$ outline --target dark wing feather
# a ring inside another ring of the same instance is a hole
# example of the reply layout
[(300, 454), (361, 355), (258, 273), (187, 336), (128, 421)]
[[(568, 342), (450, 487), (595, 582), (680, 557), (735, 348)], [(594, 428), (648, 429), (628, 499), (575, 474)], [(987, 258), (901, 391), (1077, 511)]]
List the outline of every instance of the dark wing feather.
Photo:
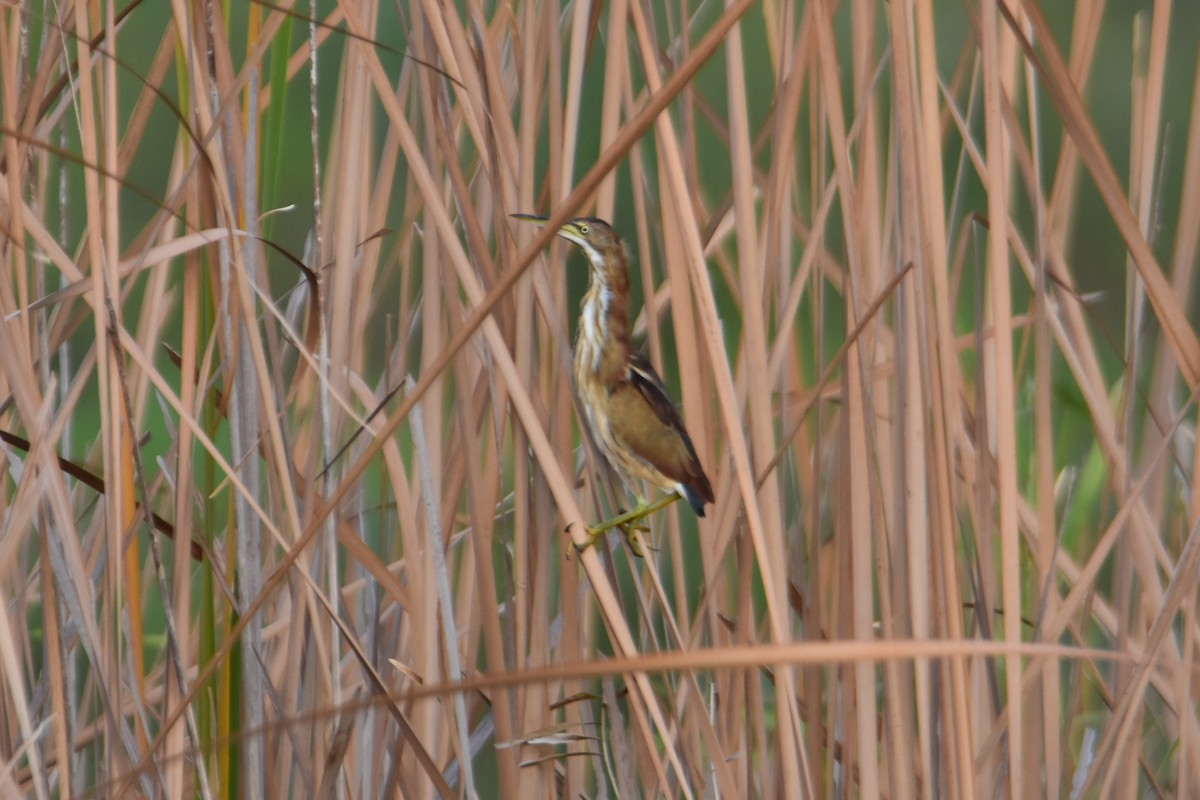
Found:
[(684, 474), (677, 477), (681, 484), (686, 489), (687, 499), (698, 515), (703, 516), (703, 505), (714, 501), (714, 494), (710, 483), (700, 463), (693, 444), (686, 430), (678, 411), (663, 382), (647, 359), (639, 353), (631, 355), (630, 374), (630, 383), (637, 389), (663, 425), (677, 434), (681, 443), (686, 450), (686, 457), (678, 466)]
[(650, 363), (643, 355), (636, 353), (631, 355), (630, 380), (637, 388), (663, 424), (683, 432), (690, 451), (692, 449), (677, 408), (663, 382)]

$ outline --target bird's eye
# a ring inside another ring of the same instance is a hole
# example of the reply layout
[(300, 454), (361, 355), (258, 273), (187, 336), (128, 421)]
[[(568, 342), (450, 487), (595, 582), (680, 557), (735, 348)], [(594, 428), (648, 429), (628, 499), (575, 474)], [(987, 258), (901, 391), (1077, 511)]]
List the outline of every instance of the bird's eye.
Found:
[(589, 226), (585, 224), (581, 224), (579, 229), (580, 233), (585, 235), (589, 233)]

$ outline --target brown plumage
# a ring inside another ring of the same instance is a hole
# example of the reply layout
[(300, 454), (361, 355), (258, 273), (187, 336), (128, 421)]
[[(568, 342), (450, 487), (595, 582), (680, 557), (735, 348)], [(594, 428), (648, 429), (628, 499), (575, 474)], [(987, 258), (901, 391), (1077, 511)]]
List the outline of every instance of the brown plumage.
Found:
[[(650, 363), (633, 349), (630, 339), (628, 253), (622, 241), (609, 224), (596, 218), (576, 218), (565, 224), (557, 234), (581, 247), (591, 266), (591, 282), (582, 302), (574, 356), (574, 372), (577, 391), (593, 440), (642, 505), (641, 484), (643, 480), (684, 497), (699, 516), (704, 516), (704, 504), (714, 502), (714, 493), (675, 405)], [(543, 217), (515, 213), (514, 217), (543, 224)]]

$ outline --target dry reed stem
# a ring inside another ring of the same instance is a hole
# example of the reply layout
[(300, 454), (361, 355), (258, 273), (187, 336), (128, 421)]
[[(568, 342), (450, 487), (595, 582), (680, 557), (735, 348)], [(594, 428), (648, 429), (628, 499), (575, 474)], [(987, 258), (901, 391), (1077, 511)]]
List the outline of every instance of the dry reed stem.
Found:
[[(1127, 25), (1088, 0), (1063, 8), (998, 0), (960, 7), (924, 0), (733, 3), (723, 9), (622, 2), (450, 6), (415, 0), (406, 4), (316, 3), (255, 3), (240, 17), (213, 5), (15, 5), (0, 11), (0, 259), (0, 428), (7, 432), (0, 489), (0, 787), (32, 796), (309, 794), (351, 796), (973, 796), (1186, 795), (1200, 791), (1200, 728), (1196, 722), (1197, 452), (1193, 445), (1200, 344), (1189, 318), (1200, 223), (1200, 61), (1178, 67), (1194, 10), (1161, 0)], [(582, 266), (553, 236), (554, 224), (580, 213), (613, 219), (634, 253), (635, 328), (676, 397), (718, 497), (704, 521), (676, 508), (655, 517), (647, 559), (633, 559), (616, 538), (578, 555), (563, 530), (628, 502), (578, 427), (568, 365)], [(161, 574), (143, 531), (147, 510), (175, 525)], [(1114, 68), (1130, 89), (1127, 131), (1109, 124)], [(547, 231), (513, 227), (508, 213), (549, 212)], [(1112, 229), (1113, 253), (1096, 253), (1092, 232)], [(1126, 268), (1127, 285), (1096, 278)]]

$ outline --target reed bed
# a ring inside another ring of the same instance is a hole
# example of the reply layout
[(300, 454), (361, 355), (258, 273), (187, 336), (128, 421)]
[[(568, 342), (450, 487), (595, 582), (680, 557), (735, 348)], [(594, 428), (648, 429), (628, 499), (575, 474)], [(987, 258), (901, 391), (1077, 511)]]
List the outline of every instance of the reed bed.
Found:
[[(0, 5), (0, 315), (0, 793), (7, 797), (1180, 797), (1200, 795), (1196, 602), (1200, 513), (1195, 425), (1200, 343), (1190, 319), (1200, 226), (1200, 15), (1192, 5), (903, 0), (553, 3), (408, 2), (16, 2)], [(515, 211), (611, 219), (634, 254), (637, 335), (674, 392), (717, 497), (702, 521), (681, 503), (653, 517), (644, 559), (616, 537), (576, 553), (583, 523), (611, 515), (630, 499), (579, 431), (568, 363), (586, 265), (552, 234), (509, 219)]]

